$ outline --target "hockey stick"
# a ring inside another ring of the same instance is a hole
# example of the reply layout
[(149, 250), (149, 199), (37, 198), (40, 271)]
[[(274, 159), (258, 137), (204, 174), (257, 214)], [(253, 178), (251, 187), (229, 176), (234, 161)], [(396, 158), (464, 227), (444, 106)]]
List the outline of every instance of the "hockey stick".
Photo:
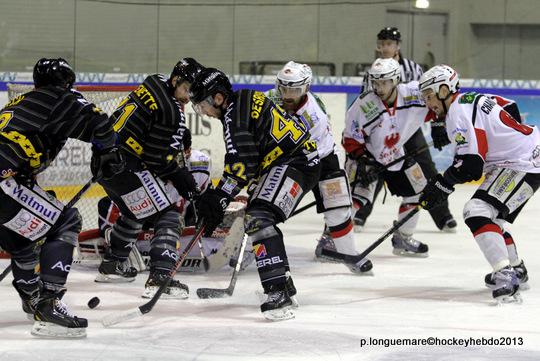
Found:
[[(73, 207), (88, 190), (93, 184), (97, 179), (93, 176), (71, 199), (65, 206), (65, 208), (69, 208)], [(10, 263), (6, 268), (0, 275), (0, 282), (10, 273), (12, 269), (12, 265)]]
[(6, 268), (0, 275), (0, 282), (11, 272), (12, 266), (10, 263)]
[(355, 259), (360, 260), (364, 258), (383, 242), (388, 236), (392, 234), (397, 230), (410, 219), (419, 212), (420, 208), (421, 207), (417, 207), (404, 217), (404, 218), (397, 222), (379, 238), (358, 256), (354, 256)]
[(227, 296), (232, 296), (237, 280), (239, 272), (241, 268), (242, 260), (245, 250), (247, 242), (248, 237), (245, 233), (242, 242), (235, 267), (232, 274), (230, 282), (228, 287), (224, 289), (204, 288), (199, 288), (196, 292), (198, 297), (202, 299), (215, 298), (221, 298)]
[(166, 282), (161, 285), (153, 297), (149, 301), (142, 305), (129, 310), (117, 313), (112, 313), (105, 316), (102, 320), (102, 324), (106, 327), (114, 325), (124, 321), (130, 320), (141, 316), (150, 312), (153, 308), (165, 290), (166, 290), (178, 269), (193, 247), (198, 241), (204, 232), (206, 226), (200, 226), (186, 246), (185, 250), (179, 256), (174, 268), (172, 269)]

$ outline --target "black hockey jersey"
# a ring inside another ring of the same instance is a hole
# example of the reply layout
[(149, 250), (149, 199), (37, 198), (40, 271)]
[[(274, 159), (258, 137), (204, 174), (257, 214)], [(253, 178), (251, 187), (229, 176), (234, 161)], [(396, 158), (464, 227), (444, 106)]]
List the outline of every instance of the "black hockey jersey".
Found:
[(185, 128), (185, 118), (181, 105), (173, 96), (173, 90), (166, 77), (160, 74), (155, 74), (147, 77), (143, 83), (123, 100), (111, 117), (114, 124), (114, 130), (118, 133), (121, 146), (131, 154), (141, 159), (148, 168), (159, 175), (173, 172), (178, 166), (177, 158), (182, 148), (182, 139)]
[(45, 86), (26, 93), (10, 101), (0, 112), (0, 170), (2, 179), (15, 174), (34, 175), (44, 170), (55, 158), (69, 137), (92, 143), (99, 149), (105, 149), (114, 146), (116, 138), (107, 115), (100, 110), (97, 106), (89, 102), (78, 92), (53, 86)]
[(261, 92), (246, 89), (235, 92), (223, 116), (224, 139), (226, 148), (224, 174), (217, 187), (233, 197), (253, 178), (257, 178), (272, 166), (299, 162), (305, 164), (317, 157), (317, 150), (315, 142), (311, 140), (309, 132), (300, 120), (289, 115), (280, 107), (274, 103)]

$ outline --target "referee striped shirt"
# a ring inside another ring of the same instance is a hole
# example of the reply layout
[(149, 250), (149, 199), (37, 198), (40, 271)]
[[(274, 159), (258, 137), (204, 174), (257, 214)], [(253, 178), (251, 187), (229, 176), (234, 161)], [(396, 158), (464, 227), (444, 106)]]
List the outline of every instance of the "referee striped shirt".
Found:
[(412, 81), (418, 81), (423, 73), (423, 69), (420, 65), (409, 59), (400, 57), (399, 62), (401, 69), (401, 82), (406, 83)]

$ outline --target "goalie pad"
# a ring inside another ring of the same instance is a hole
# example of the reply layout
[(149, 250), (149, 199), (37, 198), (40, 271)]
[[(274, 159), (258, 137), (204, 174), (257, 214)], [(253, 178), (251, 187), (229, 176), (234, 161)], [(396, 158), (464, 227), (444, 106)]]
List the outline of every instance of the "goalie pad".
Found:
[[(231, 258), (235, 256), (239, 249), (244, 233), (244, 219), (246, 204), (243, 198), (240, 202), (231, 202), (226, 210), (223, 222), (213, 233), (211, 237), (202, 237), (201, 242), (203, 247), (202, 254), (207, 258), (209, 269), (205, 270), (200, 246), (196, 244), (179, 267), (178, 272), (215, 272), (228, 265)], [(99, 229), (80, 233), (78, 246), (75, 251), (73, 264), (90, 267), (97, 267), (101, 262), (105, 250), (108, 246), (107, 240), (99, 235)], [(133, 249), (128, 258), (132, 266), (141, 271), (147, 269), (150, 259), (149, 255), (150, 247), (150, 242), (154, 235), (153, 230), (147, 230), (140, 233)], [(179, 242), (181, 252), (194, 235), (196, 227), (185, 227), (182, 232)], [(106, 236), (109, 232), (107, 229)]]

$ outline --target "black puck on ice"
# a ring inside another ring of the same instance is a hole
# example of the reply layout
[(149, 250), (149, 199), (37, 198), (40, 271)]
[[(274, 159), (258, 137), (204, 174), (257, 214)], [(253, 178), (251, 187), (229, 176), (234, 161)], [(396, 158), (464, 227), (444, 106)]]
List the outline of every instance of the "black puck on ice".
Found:
[(89, 308), (93, 309), (99, 305), (100, 301), (101, 300), (97, 297), (94, 297), (89, 300), (87, 305), (88, 305)]

